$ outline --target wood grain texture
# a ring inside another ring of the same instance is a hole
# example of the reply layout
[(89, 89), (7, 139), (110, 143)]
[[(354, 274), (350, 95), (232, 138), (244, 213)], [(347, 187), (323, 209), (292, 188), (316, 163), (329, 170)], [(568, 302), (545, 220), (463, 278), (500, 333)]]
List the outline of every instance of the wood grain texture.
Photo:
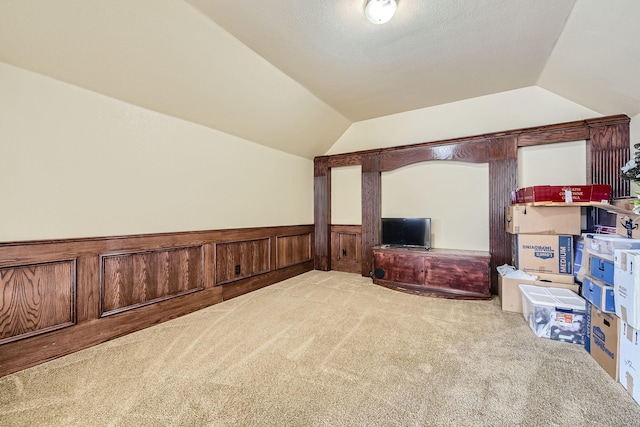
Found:
[(501, 157), (497, 155), (489, 164), (489, 248), (491, 255), (491, 265), (490, 269), (491, 279), (491, 290), (492, 294), (498, 294), (498, 279), (497, 266), (511, 263), (511, 240), (505, 230), (505, 207), (511, 204), (511, 192), (518, 187), (517, 178), (517, 156), (511, 156), (517, 143), (517, 138), (512, 136), (492, 141), (492, 152), (494, 145), (496, 150), (502, 151), (505, 155)]
[[(223, 301), (223, 292), (230, 298), (266, 286), (313, 269), (312, 260), (215, 287), (215, 245), (237, 243), (255, 240), (275, 241), (278, 236), (312, 235), (313, 225), (284, 226), (91, 238), (0, 243), (0, 271), (2, 295), (0, 317), (0, 330), (11, 337), (0, 342), (0, 376), (61, 356)], [(113, 298), (117, 305), (124, 305), (128, 308), (101, 318), (101, 281), (104, 276), (111, 281), (112, 287), (125, 299)], [(16, 303), (12, 292), (21, 289), (24, 280), (45, 285), (37, 294), (18, 296), (24, 303)], [(156, 289), (172, 295), (168, 298), (160, 298), (148, 303), (127, 306), (126, 297), (131, 301), (147, 301)], [(164, 272), (159, 277), (169, 276), (169, 282), (158, 282), (155, 288), (151, 285), (154, 268)], [(190, 288), (195, 281), (204, 284), (204, 288), (180, 294), (180, 289)], [(27, 313), (31, 323), (17, 322), (17, 313)], [(107, 275), (101, 275), (104, 260), (107, 264)], [(33, 314), (31, 300), (36, 302), (38, 313)], [(143, 283), (145, 289), (137, 289), (133, 283)], [(44, 319), (49, 319), (53, 326), (49, 327)], [(165, 268), (167, 262), (174, 267)], [(178, 289), (177, 296), (171, 289)], [(195, 264), (199, 264), (197, 275)], [(64, 312), (66, 316), (57, 316)]]
[(94, 319), (66, 328), (0, 345), (0, 377), (70, 353), (102, 343), (117, 337), (122, 336), (218, 303), (222, 302), (222, 289), (217, 287), (204, 290), (196, 294), (189, 294), (156, 303), (143, 306), (139, 308), (99, 319)]
[(489, 140), (489, 162), (495, 161), (517, 159), (518, 157), (518, 142), (517, 137), (502, 137), (500, 138), (496, 138)]
[(100, 259), (98, 255), (84, 254), (77, 258), (77, 271), (76, 302), (77, 322), (79, 323), (100, 317), (100, 305), (101, 301), (100, 284)]
[(362, 270), (361, 259), (361, 252), (362, 238), (360, 225), (331, 225), (331, 246), (332, 270), (361, 274)]
[(239, 242), (221, 243), (215, 243), (215, 257), (216, 285), (238, 280), (270, 271), (271, 260), (270, 238), (265, 238)]
[(452, 160), (464, 162), (481, 163), (486, 163), (488, 160), (488, 148), (486, 139), (482, 138), (474, 140), (447, 144), (435, 144), (426, 146), (410, 147), (390, 151), (388, 150), (381, 153), (380, 158), (380, 170), (383, 172), (395, 170), (401, 167), (425, 161), (436, 160)]
[[(627, 115), (621, 114), (577, 121), (567, 122), (493, 132), (476, 135), (419, 143), (345, 153), (322, 157), (336, 168), (339, 164), (339, 160), (333, 165), (334, 159), (350, 159), (348, 166), (355, 166), (359, 156), (374, 154), (383, 155), (388, 152), (392, 152), (409, 148), (416, 148), (447, 144), (462, 144), (474, 141), (487, 140), (504, 137), (516, 137), (527, 145), (538, 145), (559, 142), (568, 142), (577, 140), (588, 139), (588, 128), (601, 126), (616, 125), (628, 126), (630, 119)], [(558, 137), (562, 140), (549, 140), (554, 137)]]
[(362, 249), (361, 253), (362, 275), (371, 277), (373, 269), (373, 247), (381, 243), (381, 239), (381, 176), (379, 162), (379, 158), (377, 154), (363, 155), (361, 191), (362, 203), (361, 207), (362, 211)]
[(314, 269), (312, 260), (307, 262), (301, 263), (269, 272), (261, 275), (250, 277), (240, 280), (227, 283), (217, 287), (222, 289), (222, 296), (224, 301), (234, 298), (284, 280)]
[(565, 126), (559, 129), (549, 128), (536, 132), (525, 133), (517, 136), (518, 146), (521, 147), (540, 145), (553, 143), (568, 142), (584, 140), (589, 139), (589, 127), (584, 123), (580, 123), (575, 126)]
[(460, 298), (485, 299), (490, 297), (490, 256), (489, 252), (446, 249), (419, 250), (400, 248), (375, 247), (373, 251), (374, 257), (374, 283), (394, 289), (413, 293), (451, 298)]
[(101, 316), (107, 316), (117, 313), (203, 289), (203, 274), (204, 262), (202, 245), (193, 247), (138, 253), (101, 255), (101, 297)]
[(330, 248), (330, 232), (331, 210), (331, 170), (328, 165), (328, 157), (314, 158), (314, 262), (315, 270), (329, 271), (331, 269)]
[(276, 236), (276, 268), (279, 269), (312, 260), (312, 233), (307, 233), (305, 234), (287, 236)]
[(460, 294), (465, 293), (478, 296), (490, 296), (489, 256), (454, 256), (444, 257), (433, 256), (426, 259), (426, 276), (425, 281), (426, 285), (432, 288), (438, 288), (444, 291)]
[(0, 269), (0, 288), (2, 292), (0, 302), (0, 344), (40, 334), (73, 325), (76, 319), (75, 300), (76, 284), (76, 267), (75, 260), (57, 262)]
[(628, 181), (621, 179), (620, 175), (622, 166), (631, 158), (630, 147), (630, 133), (628, 123), (610, 124), (602, 125), (599, 123), (592, 123), (590, 129), (590, 140), (587, 146), (588, 155), (587, 176), (587, 183), (598, 184), (607, 184), (611, 185), (612, 193), (612, 198), (623, 198), (630, 196), (630, 185)]
[(328, 167), (331, 168), (349, 166), (355, 166), (361, 164), (361, 155), (358, 153), (352, 153), (348, 154), (339, 154), (328, 157)]
[(374, 274), (382, 275), (381, 279), (388, 281), (421, 286), (425, 286), (425, 257), (421, 256), (416, 256), (416, 252), (408, 251), (379, 250), (373, 249), (374, 265)]

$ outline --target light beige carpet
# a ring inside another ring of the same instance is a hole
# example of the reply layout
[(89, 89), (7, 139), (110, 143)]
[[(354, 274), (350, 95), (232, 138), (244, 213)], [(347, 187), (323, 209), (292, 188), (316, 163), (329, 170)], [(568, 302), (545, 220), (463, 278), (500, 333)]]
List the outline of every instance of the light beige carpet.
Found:
[(0, 425), (5, 426), (627, 426), (640, 425), (640, 408), (620, 385), (611, 379), (580, 346), (535, 337), (519, 314), (501, 312), (498, 301), (457, 301), (408, 295), (371, 284), (370, 280), (353, 274), (314, 271), (206, 309), (0, 379)]

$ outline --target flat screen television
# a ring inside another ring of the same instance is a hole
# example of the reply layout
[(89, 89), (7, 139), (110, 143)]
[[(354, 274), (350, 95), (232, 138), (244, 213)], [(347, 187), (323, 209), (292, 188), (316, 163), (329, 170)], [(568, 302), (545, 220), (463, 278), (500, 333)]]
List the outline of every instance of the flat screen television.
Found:
[(409, 247), (419, 247), (427, 249), (431, 248), (431, 218), (382, 218), (382, 244), (385, 245)]

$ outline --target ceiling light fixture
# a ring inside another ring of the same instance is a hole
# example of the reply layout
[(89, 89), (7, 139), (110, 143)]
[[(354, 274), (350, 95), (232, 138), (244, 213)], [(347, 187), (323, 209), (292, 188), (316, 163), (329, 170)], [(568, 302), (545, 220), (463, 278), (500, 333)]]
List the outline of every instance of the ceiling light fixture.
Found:
[(367, 0), (364, 11), (367, 18), (371, 22), (375, 24), (382, 24), (388, 22), (392, 18), (395, 13), (397, 8), (397, 4), (396, 0)]

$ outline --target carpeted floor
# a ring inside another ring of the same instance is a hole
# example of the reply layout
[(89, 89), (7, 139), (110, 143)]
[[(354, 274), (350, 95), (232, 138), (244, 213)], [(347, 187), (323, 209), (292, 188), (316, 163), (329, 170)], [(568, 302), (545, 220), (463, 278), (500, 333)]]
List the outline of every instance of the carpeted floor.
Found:
[(0, 425), (5, 426), (640, 426), (640, 407), (580, 346), (535, 337), (519, 314), (500, 311), (499, 301), (457, 301), (408, 295), (371, 284), (371, 280), (353, 274), (314, 271), (159, 325), (0, 379)]

